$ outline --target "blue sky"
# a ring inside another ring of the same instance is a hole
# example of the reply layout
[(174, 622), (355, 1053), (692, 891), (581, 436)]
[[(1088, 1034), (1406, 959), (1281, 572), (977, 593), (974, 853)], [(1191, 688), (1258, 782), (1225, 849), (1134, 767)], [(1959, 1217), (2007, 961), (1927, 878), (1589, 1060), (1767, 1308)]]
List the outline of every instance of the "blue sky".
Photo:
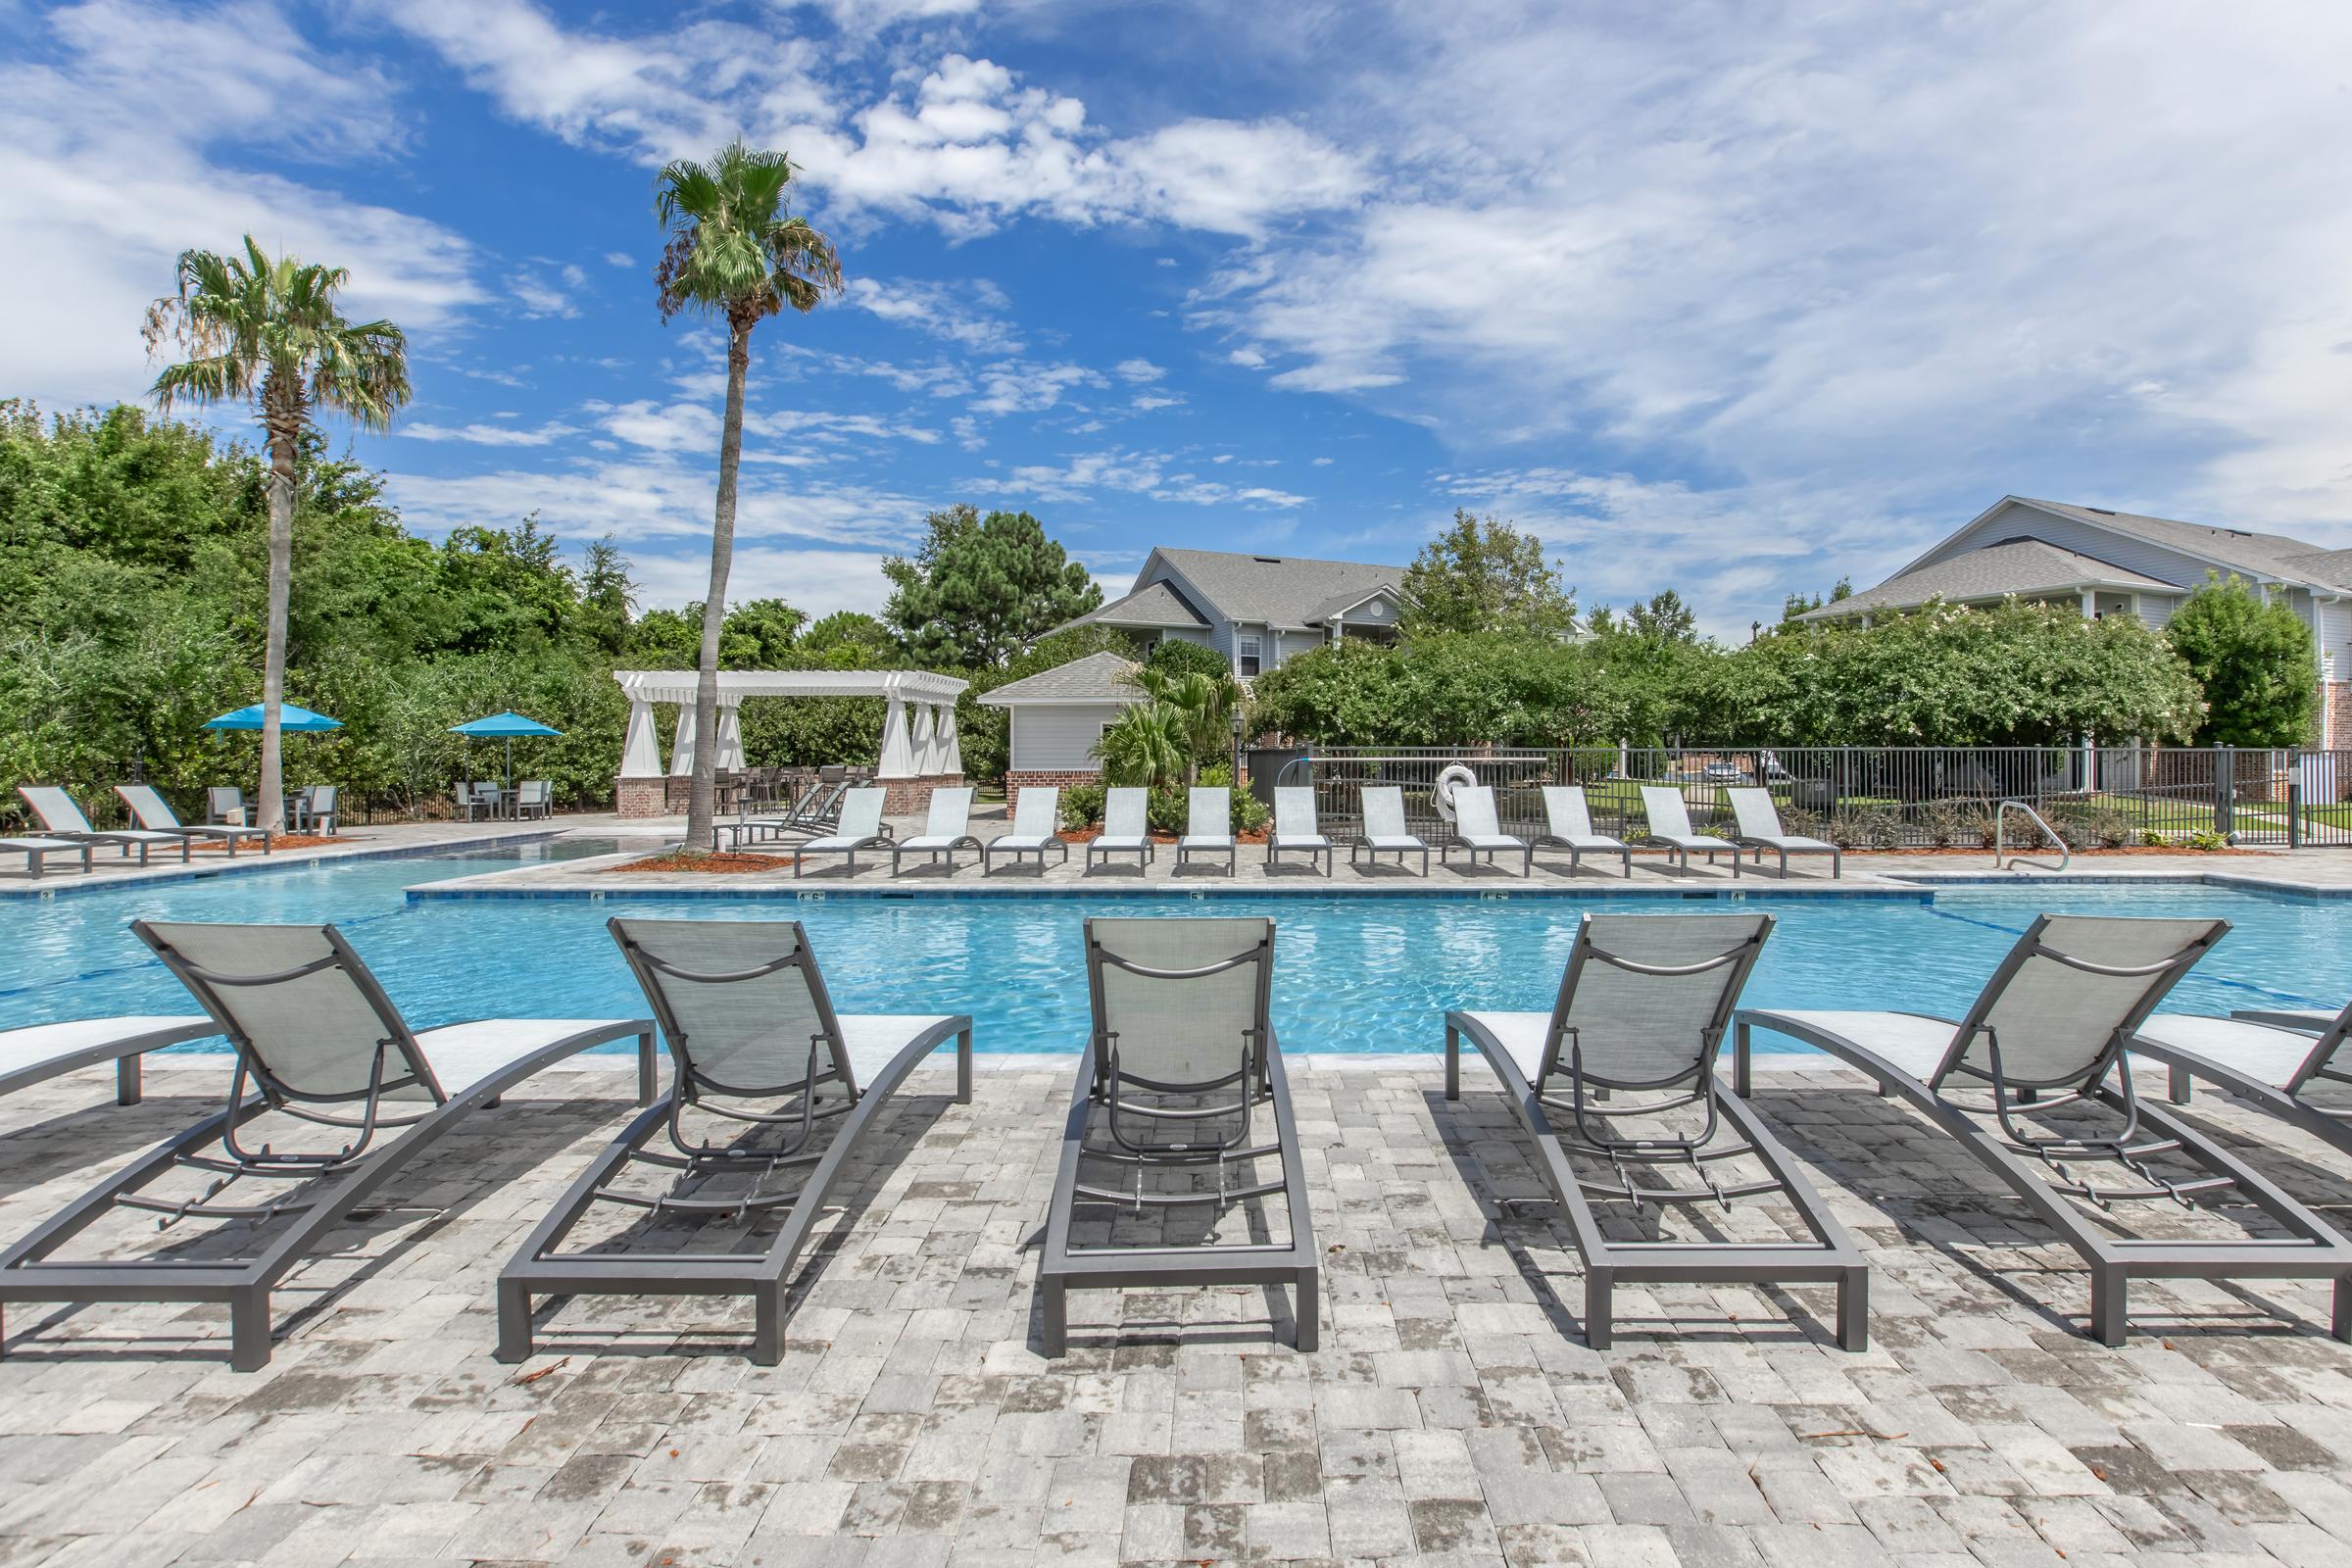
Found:
[(736, 597), (779, 593), (813, 611), (881, 606), (880, 556), (912, 543), (925, 511), (956, 501), (1030, 510), (1116, 592), (1155, 543), (1402, 562), (1461, 505), (1540, 532), (1589, 604), (1677, 588), (1725, 635), (1847, 573), (1866, 584), (2009, 491), (2352, 543), (2352, 199), (2337, 166), (2352, 129), (2352, 7), (1965, 5), (1189, 5), (906, 0), (553, 8), (523, 0), (0, 4), (0, 392), (58, 406), (139, 396), (150, 377), (136, 326), (182, 246), (231, 247), (242, 232), (353, 270), (352, 307), (410, 329), (416, 398), (392, 434), (357, 443), (423, 532), (538, 514), (570, 543), (616, 533), (656, 605), (700, 594), (722, 376), (715, 331), (655, 314), (652, 172), (742, 133), (803, 164), (805, 210), (842, 245), (850, 294), (757, 334)]

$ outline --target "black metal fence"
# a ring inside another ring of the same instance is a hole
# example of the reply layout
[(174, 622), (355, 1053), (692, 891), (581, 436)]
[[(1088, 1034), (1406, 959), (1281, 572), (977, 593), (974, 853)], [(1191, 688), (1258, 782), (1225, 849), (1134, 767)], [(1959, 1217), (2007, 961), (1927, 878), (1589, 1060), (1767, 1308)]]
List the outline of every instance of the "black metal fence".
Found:
[[(1368, 785), (1398, 785), (1417, 831), (1440, 826), (1435, 785), (1447, 768), (1464, 767), (1477, 782), (1494, 787), (1504, 830), (1525, 835), (1544, 831), (1544, 785), (1581, 785), (1597, 831), (1631, 839), (1644, 828), (1642, 785), (1674, 786), (1698, 831), (1732, 826), (1728, 788), (1767, 788), (1788, 831), (1817, 835), (1851, 849), (1992, 848), (1998, 803), (2021, 800), (2077, 849), (2171, 843), (2304, 846), (2352, 842), (2352, 751), (2124, 747), (1908, 747), (1777, 748), (1715, 746), (1669, 748), (1326, 748), (1287, 760), (1275, 776), (1280, 784), (1312, 784), (1325, 832), (1347, 834), (1361, 825), (1360, 790)], [(2007, 842), (2033, 846), (2035, 832), (2013, 813)]]

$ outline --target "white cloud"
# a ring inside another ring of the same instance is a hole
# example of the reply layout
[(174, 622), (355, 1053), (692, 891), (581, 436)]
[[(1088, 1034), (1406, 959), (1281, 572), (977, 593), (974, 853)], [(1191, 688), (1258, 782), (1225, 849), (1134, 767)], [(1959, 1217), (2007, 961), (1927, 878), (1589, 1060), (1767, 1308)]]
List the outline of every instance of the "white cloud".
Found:
[(844, 292), (848, 303), (884, 320), (908, 327), (984, 354), (1018, 354), (1023, 346), (1014, 325), (1005, 318), (1011, 304), (1001, 288), (984, 277), (956, 283), (900, 279), (887, 282), (862, 277), (849, 279)]
[(613, 251), (605, 253), (603, 260), (609, 265), (618, 268), (633, 268), (636, 264), (634, 258), (626, 252)]
[(449, 442), (487, 446), (527, 447), (545, 446), (576, 433), (575, 427), (557, 421), (548, 421), (532, 429), (477, 422), (455, 427), (411, 420), (394, 425), (394, 432), (398, 437), (432, 442)]
[[(736, 551), (731, 561), (727, 598), (731, 605), (768, 597), (781, 597), (815, 618), (843, 610), (878, 613), (887, 602), (890, 587), (881, 570), (883, 553), (754, 546)], [(638, 602), (647, 608), (675, 608), (702, 600), (708, 592), (710, 564), (707, 553), (635, 553), (628, 558), (639, 585)]]
[(1027, 362), (1008, 362), (987, 368), (979, 373), (982, 394), (969, 405), (975, 412), (992, 415), (1040, 412), (1056, 406), (1069, 392), (1082, 387), (1102, 388), (1109, 383), (1099, 371), (1073, 364), (1039, 365)]
[(1174, 468), (1179, 460), (1160, 453), (1110, 450), (1077, 455), (1062, 465), (1016, 465), (1006, 474), (963, 481), (962, 488), (980, 493), (1061, 503), (1083, 503), (1102, 490), (1141, 495), (1160, 502), (1197, 506), (1237, 506), (1255, 511), (1283, 511), (1304, 505), (1309, 498), (1261, 485), (1242, 487), (1202, 478), (1192, 471)]
[(1121, 361), (1114, 368), (1114, 372), (1123, 379), (1133, 383), (1143, 384), (1156, 382), (1162, 379), (1167, 373), (1165, 368), (1144, 358), (1137, 357)]

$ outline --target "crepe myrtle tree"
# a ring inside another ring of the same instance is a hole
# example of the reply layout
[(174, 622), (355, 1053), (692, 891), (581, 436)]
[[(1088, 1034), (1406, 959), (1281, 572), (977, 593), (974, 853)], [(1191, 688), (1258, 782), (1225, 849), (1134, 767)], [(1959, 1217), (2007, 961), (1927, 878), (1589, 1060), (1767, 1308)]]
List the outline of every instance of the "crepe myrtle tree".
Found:
[(728, 335), (726, 386), (708, 590), (703, 604), (694, 733), (701, 738), (693, 757), (685, 848), (693, 854), (709, 839), (714, 802), (717, 679), (736, 514), (751, 335), (757, 324), (788, 308), (806, 315), (842, 286), (842, 270), (832, 241), (786, 208), (795, 167), (785, 153), (751, 149), (738, 139), (707, 161), (680, 160), (665, 167), (656, 178), (656, 208), (668, 239), (655, 276), (663, 320), (685, 312), (722, 320)]
[(174, 347), (189, 356), (161, 369), (150, 392), (166, 416), (181, 401), (201, 406), (249, 401), (267, 438), (269, 520), (267, 612), (257, 826), (283, 827), (281, 740), (298, 450), (320, 411), (332, 411), (367, 429), (383, 429), (410, 395), (403, 332), (389, 320), (351, 323), (338, 309), (337, 296), (350, 280), (346, 269), (270, 256), (247, 234), (242, 257), (191, 249), (178, 257), (176, 291), (154, 301), (146, 313), (143, 335), (151, 356)]

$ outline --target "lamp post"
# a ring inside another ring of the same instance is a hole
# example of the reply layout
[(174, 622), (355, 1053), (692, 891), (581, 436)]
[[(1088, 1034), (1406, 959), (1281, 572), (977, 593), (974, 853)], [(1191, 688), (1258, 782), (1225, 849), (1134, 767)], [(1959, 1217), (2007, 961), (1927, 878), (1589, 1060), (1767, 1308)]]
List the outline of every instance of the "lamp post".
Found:
[(1246, 787), (1242, 774), (1243, 716), (1237, 704), (1231, 715), (1232, 755), (1232, 774), (1234, 785), (1237, 789)]

